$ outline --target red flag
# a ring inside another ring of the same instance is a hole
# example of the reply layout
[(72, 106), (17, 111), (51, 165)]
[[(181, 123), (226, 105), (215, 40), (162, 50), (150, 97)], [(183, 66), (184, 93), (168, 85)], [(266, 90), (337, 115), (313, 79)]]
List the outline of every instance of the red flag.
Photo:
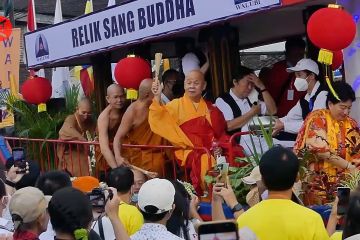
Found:
[(80, 71), (80, 80), (85, 96), (90, 97), (94, 90), (94, 83), (91, 79), (90, 75), (87, 68), (85, 68)]
[(27, 28), (28, 32), (29, 32), (33, 31), (37, 29), (36, 18), (35, 12), (35, 8), (33, 0), (28, 0), (28, 9), (27, 24)]

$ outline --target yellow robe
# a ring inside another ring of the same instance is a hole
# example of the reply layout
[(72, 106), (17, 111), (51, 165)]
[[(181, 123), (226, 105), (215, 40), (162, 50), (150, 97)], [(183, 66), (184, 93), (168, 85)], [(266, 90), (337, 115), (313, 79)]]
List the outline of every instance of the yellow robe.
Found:
[[(145, 170), (159, 173), (159, 176), (164, 176), (164, 167), (165, 151), (160, 149), (135, 148), (131, 147), (122, 147), (122, 154), (131, 164), (136, 166)], [(158, 135), (153, 133), (150, 128), (147, 118), (145, 121), (136, 128), (130, 131), (126, 137), (123, 142), (124, 144), (139, 145), (147, 145), (151, 146), (164, 145), (164, 139)]]
[[(202, 99), (198, 104), (194, 104), (186, 94), (181, 98), (175, 99), (166, 105), (161, 105), (155, 100), (149, 108), (149, 121), (152, 131), (169, 141), (172, 145), (183, 149), (175, 151), (175, 154), (181, 166), (185, 166), (193, 171), (196, 167), (201, 179), (192, 178), (193, 183), (198, 192), (204, 189), (204, 177), (209, 169), (214, 163), (213, 157), (209, 158), (207, 154), (200, 153), (191, 149), (194, 147), (204, 147), (210, 150), (213, 141), (220, 138), (225, 132), (225, 121), (222, 114), (217, 108), (206, 102)], [(201, 189), (197, 188), (201, 185)], [(192, 160), (189, 162), (189, 157)]]

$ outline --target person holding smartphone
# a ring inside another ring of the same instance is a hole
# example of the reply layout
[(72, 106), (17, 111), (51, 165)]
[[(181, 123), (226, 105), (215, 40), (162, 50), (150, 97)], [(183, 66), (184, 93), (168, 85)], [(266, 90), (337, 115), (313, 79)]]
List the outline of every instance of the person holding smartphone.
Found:
[[(298, 204), (291, 200), (293, 193), (292, 189), (299, 175), (299, 169), (300, 165), (299, 160), (295, 154), (290, 150), (280, 146), (276, 146), (267, 151), (261, 158), (259, 166), (263, 182), (268, 191), (268, 199), (260, 202), (245, 212), (238, 214), (237, 221), (239, 229), (246, 227), (253, 231), (258, 239), (275, 240), (284, 240), (288, 239), (307, 240), (328, 240), (329, 236), (324, 226), (321, 216), (312, 210)], [(221, 205), (216, 208), (222, 211)], [(229, 200), (225, 203), (229, 204)]]

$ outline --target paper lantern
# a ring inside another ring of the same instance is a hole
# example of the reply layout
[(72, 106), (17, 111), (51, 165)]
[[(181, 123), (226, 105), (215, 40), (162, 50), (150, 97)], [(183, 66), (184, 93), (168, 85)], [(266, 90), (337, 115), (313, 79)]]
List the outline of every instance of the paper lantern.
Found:
[(26, 102), (38, 105), (38, 110), (39, 112), (46, 111), (46, 104), (45, 104), (50, 98), (52, 94), (52, 87), (49, 80), (45, 78), (34, 76), (36, 77), (31, 77), (25, 81), (21, 88), (21, 91), (22, 95)]
[(12, 26), (11, 21), (7, 18), (3, 16), (0, 16), (0, 42), (5, 40), (9, 38), (12, 32)]
[(332, 51), (338, 51), (343, 49), (349, 46), (352, 42), (355, 37), (356, 33), (356, 25), (354, 20), (352, 16), (338, 5), (329, 5), (329, 8), (323, 8), (315, 12), (310, 18), (307, 25), (307, 32), (310, 39), (313, 44), (318, 47)]
[(333, 71), (334, 69), (334, 71), (341, 67), (343, 63), (343, 52), (341, 51), (337, 51), (333, 53), (333, 61), (331, 67)]
[(116, 65), (114, 73), (116, 80), (120, 86), (127, 89), (127, 99), (137, 99), (137, 90), (142, 80), (143, 80), (152, 76), (150, 64), (142, 58), (133, 56), (129, 56), (120, 60)]

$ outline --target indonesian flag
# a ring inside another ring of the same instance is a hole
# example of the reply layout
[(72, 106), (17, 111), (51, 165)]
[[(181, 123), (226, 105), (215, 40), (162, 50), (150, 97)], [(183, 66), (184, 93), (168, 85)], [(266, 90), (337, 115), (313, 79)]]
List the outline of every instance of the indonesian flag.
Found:
[[(35, 7), (34, 0), (28, 0), (28, 7), (27, 26), (27, 31), (30, 32), (34, 31), (37, 29), (36, 16), (35, 11)], [(40, 77), (45, 77), (45, 74), (44, 69), (39, 69), (36, 73), (34, 70), (30, 70), (30, 76), (32, 76), (36, 75)]]

